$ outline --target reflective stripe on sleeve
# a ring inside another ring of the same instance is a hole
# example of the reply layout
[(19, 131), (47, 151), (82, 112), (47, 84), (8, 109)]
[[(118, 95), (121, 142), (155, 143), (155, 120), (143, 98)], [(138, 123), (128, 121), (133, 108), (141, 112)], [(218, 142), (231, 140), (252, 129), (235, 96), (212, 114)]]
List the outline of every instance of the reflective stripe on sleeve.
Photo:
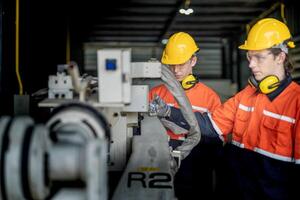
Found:
[(217, 125), (212, 118), (210, 113), (209, 112), (207, 113), (209, 118), (211, 122), (213, 127), (218, 134), (220, 139), (224, 142), (224, 139), (223, 134), (221, 130)]
[(244, 144), (242, 143), (240, 143), (236, 141), (232, 140), (231, 142), (232, 144), (241, 148), (244, 148)]
[[(288, 162), (294, 162), (294, 159), (291, 157), (284, 156), (272, 153), (264, 150), (257, 147), (256, 147), (252, 150), (254, 151), (268, 157), (278, 160)], [(241, 148), (244, 148), (244, 144), (242, 143), (240, 143), (236, 141), (232, 140), (231, 142), (232, 144)], [(295, 161), (296, 164), (300, 164), (300, 159), (299, 159)]]
[[(203, 112), (209, 112), (209, 110), (208, 109), (203, 107), (197, 106), (192, 105), (192, 109)], [(174, 104), (168, 103), (167, 105), (172, 106), (170, 107), (174, 107)]]
[(266, 110), (263, 110), (263, 114), (270, 117), (281, 120), (294, 124), (295, 124), (295, 121), (297, 121), (293, 118), (287, 116), (276, 114), (278, 113), (274, 113)]
[(207, 108), (197, 106), (193, 106), (192, 104), (192, 108), (195, 110), (203, 112), (209, 112)]
[(184, 141), (185, 139), (185, 137), (178, 137), (177, 140), (179, 140)]
[(249, 107), (242, 104), (239, 104), (239, 109), (243, 110), (247, 112), (253, 112), (254, 111), (254, 107)]

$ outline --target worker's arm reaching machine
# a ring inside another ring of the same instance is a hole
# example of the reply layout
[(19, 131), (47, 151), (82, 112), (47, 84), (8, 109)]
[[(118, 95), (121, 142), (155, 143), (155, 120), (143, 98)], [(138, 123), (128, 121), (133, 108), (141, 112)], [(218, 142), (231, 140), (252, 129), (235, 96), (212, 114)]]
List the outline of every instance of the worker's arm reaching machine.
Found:
[[(172, 124), (173, 128), (173, 129), (177, 129), (181, 128), (182, 129), (188, 130), (190, 129), (190, 125), (184, 117), (184, 116), (181, 110), (177, 108), (173, 107), (172, 107), (167, 104), (158, 96), (157, 95), (151, 103), (151, 108), (152, 108), (150, 112), (154, 115), (156, 115), (161, 118), (163, 118), (170, 124)], [(195, 112), (194, 115), (199, 125), (201, 132), (201, 138), (202, 142), (207, 143), (216, 143), (221, 142), (223, 141), (221, 136), (217, 133), (210, 119), (210, 114), (206, 112), (205, 113)]]
[[(173, 73), (167, 66), (163, 65), (162, 68), (162, 77), (161, 77), (164, 82), (164, 83), (169, 90), (173, 95), (178, 103), (182, 111), (182, 116), (183, 118), (189, 126), (187, 128), (188, 131), (187, 136), (182, 145), (177, 147), (175, 150), (180, 152), (181, 156), (180, 158), (182, 159), (186, 158), (195, 146), (200, 142), (201, 136), (201, 132), (199, 126), (195, 117), (193, 113), (192, 107), (181, 86), (177, 80), (176, 79)], [(173, 129), (172, 127), (168, 121), (168, 120), (163, 119), (162, 122), (163, 124), (172, 129), (174, 133), (176, 133), (176, 129), (177, 129), (181, 126), (175, 126), (174, 124)], [(171, 114), (169, 113), (165, 113), (166, 115)], [(164, 110), (168, 112), (168, 109)]]

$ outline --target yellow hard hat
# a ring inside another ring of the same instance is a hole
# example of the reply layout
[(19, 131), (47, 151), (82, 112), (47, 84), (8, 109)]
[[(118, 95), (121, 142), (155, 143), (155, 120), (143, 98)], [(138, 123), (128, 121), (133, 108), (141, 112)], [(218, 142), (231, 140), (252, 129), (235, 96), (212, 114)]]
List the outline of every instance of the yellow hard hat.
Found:
[(163, 64), (172, 65), (180, 64), (184, 63), (190, 59), (194, 53), (198, 51), (199, 49), (196, 44), (194, 40), (188, 33), (183, 32), (179, 32), (174, 34), (169, 38), (169, 39), (162, 56), (161, 61)]
[[(273, 46), (278, 45), (292, 37), (288, 28), (285, 24), (280, 21), (273, 18), (266, 18), (261, 20), (260, 20), (252, 27), (244, 44), (239, 46), (240, 49), (249, 50), (261, 50), (265, 49), (270, 48)], [(294, 42), (290, 41), (287, 43), (288, 47), (293, 48), (295, 47)]]

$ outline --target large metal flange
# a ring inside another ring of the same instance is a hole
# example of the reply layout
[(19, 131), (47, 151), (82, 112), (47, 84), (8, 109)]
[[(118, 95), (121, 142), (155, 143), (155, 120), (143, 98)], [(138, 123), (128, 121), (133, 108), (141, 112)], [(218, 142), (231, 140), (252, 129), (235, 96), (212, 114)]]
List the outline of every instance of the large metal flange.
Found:
[(63, 140), (67, 138), (69, 139), (72, 138), (72, 140), (84, 140), (84, 143), (91, 139), (98, 138), (110, 140), (110, 130), (105, 118), (96, 109), (89, 105), (78, 102), (79, 103), (70, 103), (62, 105), (58, 107), (53, 111), (52, 115), (48, 121), (46, 125), (50, 129), (51, 134), (55, 133), (59, 133), (54, 138), (52, 134), (51, 137), (54, 141), (57, 136), (58, 138)]
[(49, 146), (46, 139), (49, 131), (44, 125), (36, 125), (33, 130), (32, 134), (31, 141), (28, 151), (28, 190), (30, 190), (31, 195), (33, 199), (44, 199), (50, 194), (51, 183), (47, 176), (46, 166), (47, 162), (47, 154)]
[(4, 175), (5, 187), (6, 195), (7, 199), (26, 199), (30, 198), (28, 192), (23, 187), (25, 183), (24, 178), (27, 172), (24, 172), (23, 166), (26, 159), (26, 152), (24, 147), (28, 146), (30, 141), (29, 138), (32, 133), (32, 129), (34, 123), (32, 119), (28, 117), (17, 117), (12, 120), (10, 127), (7, 128), (8, 133), (8, 147), (5, 153), (4, 158)]
[(8, 137), (8, 132), (11, 122), (11, 118), (7, 116), (5, 116), (0, 118), (0, 199), (7, 199), (4, 175), (4, 168), (5, 158), (5, 154), (8, 148), (8, 142), (9, 144)]

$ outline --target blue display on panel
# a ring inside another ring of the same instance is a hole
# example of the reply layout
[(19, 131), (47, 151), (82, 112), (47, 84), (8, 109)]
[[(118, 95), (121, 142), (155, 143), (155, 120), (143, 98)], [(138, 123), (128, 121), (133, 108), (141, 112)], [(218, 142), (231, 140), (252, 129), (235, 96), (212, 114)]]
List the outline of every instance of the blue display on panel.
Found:
[(117, 69), (117, 64), (116, 59), (107, 59), (106, 58), (105, 63), (106, 70), (112, 70), (110, 71), (115, 70)]

